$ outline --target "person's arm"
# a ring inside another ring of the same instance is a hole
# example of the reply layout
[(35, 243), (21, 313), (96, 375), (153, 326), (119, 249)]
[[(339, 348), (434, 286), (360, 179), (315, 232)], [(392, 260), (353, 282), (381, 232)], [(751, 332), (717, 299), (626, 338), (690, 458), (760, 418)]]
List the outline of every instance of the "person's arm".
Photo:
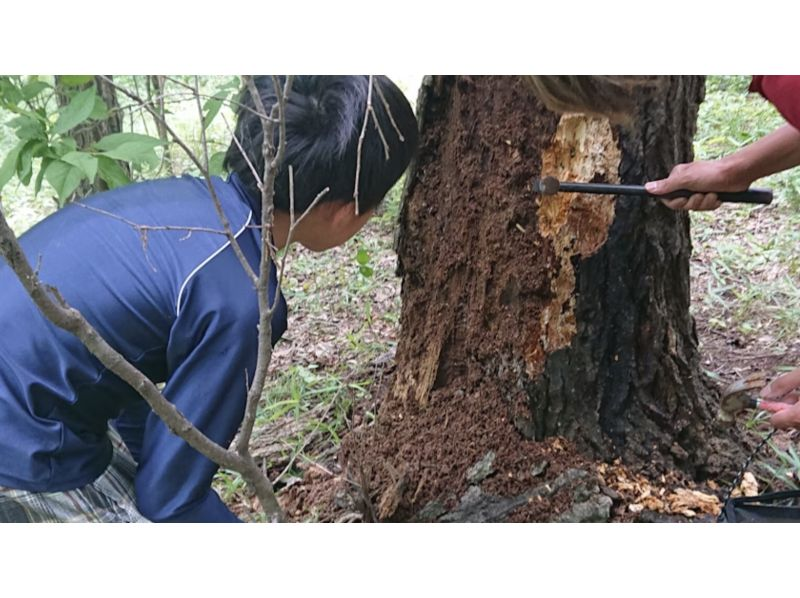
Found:
[(734, 153), (714, 161), (699, 161), (675, 166), (668, 178), (647, 183), (646, 187), (649, 192), (658, 195), (681, 189), (690, 189), (699, 191), (690, 197), (662, 200), (664, 204), (673, 209), (709, 210), (715, 209), (721, 205), (715, 193), (702, 193), (702, 191), (739, 191), (746, 190), (754, 180), (800, 165), (800, 131), (787, 123), (766, 136)]
[[(205, 310), (198, 299), (189, 302), (173, 327), (167, 356), (169, 368), (168, 380), (163, 393), (194, 425), (215, 442), (227, 448), (240, 424), (244, 413), (246, 392), (246, 371), (252, 379), (254, 369), (257, 338), (256, 326), (248, 327), (236, 318), (236, 311), (223, 308)], [(137, 505), (144, 516), (155, 522), (239, 522), (210, 486), (218, 465), (194, 450), (180, 437), (172, 433), (158, 416), (151, 412), (146, 421), (135, 482)]]
[[(253, 378), (257, 347), (257, 302), (254, 290), (234, 256), (223, 254), (208, 262), (189, 282), (182, 293), (180, 309), (171, 331), (167, 351), (168, 378), (163, 393), (194, 425), (215, 442), (227, 448), (241, 423), (245, 408), (247, 380)], [(157, 415), (151, 413), (146, 421), (135, 485), (138, 509), (150, 520), (161, 522), (238, 522), (211, 487), (218, 465), (193, 449), (181, 438), (170, 431)]]

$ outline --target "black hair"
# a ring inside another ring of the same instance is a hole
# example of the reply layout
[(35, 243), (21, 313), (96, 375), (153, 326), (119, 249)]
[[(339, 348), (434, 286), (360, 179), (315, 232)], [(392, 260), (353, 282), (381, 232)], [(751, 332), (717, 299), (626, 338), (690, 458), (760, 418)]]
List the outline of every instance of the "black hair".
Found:
[[(331, 188), (321, 201), (340, 200), (354, 201), (358, 145), (366, 110), (369, 87), (369, 76), (295, 76), (286, 106), (286, 153), (276, 180), (274, 202), (275, 208), (288, 212), (290, 207), (288, 165), (293, 167), (295, 212), (299, 214), (305, 211), (317, 195), (326, 187)], [(362, 145), (358, 195), (359, 213), (376, 207), (405, 170), (416, 150), (418, 141), (417, 122), (410, 104), (400, 89), (389, 78), (374, 75), (371, 102), (380, 128), (388, 146), (388, 157), (374, 121), (368, 123)], [(264, 162), (262, 150), (263, 128), (249, 91), (246, 86), (240, 94), (235, 135), (259, 175), (263, 174)], [(224, 167), (228, 172), (236, 173), (251, 196), (256, 199), (261, 197), (257, 182), (241, 150), (233, 141), (225, 154)], [(270, 111), (277, 99), (271, 76), (255, 76), (254, 81), (266, 110)], [(274, 134), (277, 145), (278, 129), (276, 125)]]

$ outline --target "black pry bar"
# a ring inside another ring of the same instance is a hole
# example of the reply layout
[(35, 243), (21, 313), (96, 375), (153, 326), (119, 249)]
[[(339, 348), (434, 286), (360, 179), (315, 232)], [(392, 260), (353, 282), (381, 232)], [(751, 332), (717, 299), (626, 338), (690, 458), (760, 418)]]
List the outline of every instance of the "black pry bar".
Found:
[[(559, 182), (558, 192), (570, 192), (613, 195), (628, 195), (652, 197), (662, 199), (673, 199), (683, 197), (688, 197), (699, 192), (688, 190), (678, 190), (662, 195), (656, 195), (648, 192), (644, 186), (631, 185), (588, 183)], [(773, 193), (771, 189), (751, 188), (745, 191), (737, 192), (715, 192), (720, 202), (731, 203), (761, 204), (766, 205), (771, 203), (773, 199)]]

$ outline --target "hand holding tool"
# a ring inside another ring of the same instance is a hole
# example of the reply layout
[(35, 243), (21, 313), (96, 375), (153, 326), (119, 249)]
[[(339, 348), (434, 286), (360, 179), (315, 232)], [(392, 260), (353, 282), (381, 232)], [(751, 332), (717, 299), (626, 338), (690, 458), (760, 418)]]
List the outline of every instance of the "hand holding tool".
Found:
[(611, 195), (627, 195), (665, 199), (673, 199), (683, 197), (689, 197), (696, 193), (715, 193), (720, 202), (727, 203), (770, 204), (773, 198), (773, 192), (769, 189), (752, 188), (745, 191), (735, 192), (702, 191), (690, 190), (678, 190), (662, 195), (655, 195), (648, 192), (644, 186), (594, 183), (583, 183), (564, 181), (560, 181), (554, 177), (549, 176), (541, 179), (534, 179), (534, 192), (547, 196), (562, 192), (570, 192)]

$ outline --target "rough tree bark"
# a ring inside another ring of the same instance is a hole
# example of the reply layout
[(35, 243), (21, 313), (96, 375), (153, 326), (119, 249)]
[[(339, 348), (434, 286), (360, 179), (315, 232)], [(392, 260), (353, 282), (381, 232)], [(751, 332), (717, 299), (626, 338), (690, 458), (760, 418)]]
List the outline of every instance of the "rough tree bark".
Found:
[[(648, 200), (563, 194), (545, 199), (532, 194), (532, 180), (540, 176), (637, 184), (666, 175), (674, 164), (691, 160), (696, 118), (704, 87), (703, 77), (671, 77), (665, 93), (639, 101), (637, 120), (625, 129), (603, 120), (548, 112), (517, 77), (427, 77), (420, 94), (421, 150), (407, 182), (398, 238), (399, 270), (403, 277), (401, 330), (394, 383), (379, 412), (375, 426), (345, 442), (343, 455), (352, 479), (362, 479), (380, 518), (461, 520), (558, 518), (583, 491), (561, 500), (553, 486), (575, 485), (577, 468), (593, 459), (648, 463), (655, 475), (675, 466), (698, 479), (716, 476), (739, 457), (735, 442), (715, 424), (715, 394), (702, 375), (693, 320), (689, 312), (689, 257), (691, 252), (688, 217)], [(549, 464), (553, 476), (543, 485), (542, 471)]]

